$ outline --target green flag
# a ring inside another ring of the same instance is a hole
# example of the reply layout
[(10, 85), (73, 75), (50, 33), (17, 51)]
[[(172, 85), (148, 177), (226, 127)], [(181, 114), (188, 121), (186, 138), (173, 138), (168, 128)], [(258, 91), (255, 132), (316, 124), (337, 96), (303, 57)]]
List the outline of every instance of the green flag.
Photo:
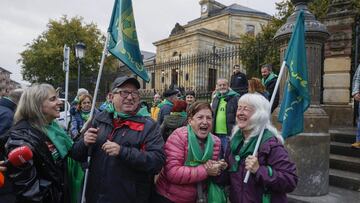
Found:
[(124, 63), (134, 73), (149, 83), (149, 77), (143, 63), (142, 56), (139, 47), (136, 30), (134, 16), (133, 17), (132, 0), (115, 0), (111, 19), (108, 31), (110, 35), (108, 47), (108, 51), (113, 55)]
[(286, 65), (289, 72), (288, 79), (285, 86), (284, 94), (279, 113), (278, 119), (282, 124), (282, 136), (286, 138), (303, 132), (304, 118), (304, 113), (309, 106), (310, 102), (310, 99), (308, 87), (307, 60), (306, 62), (305, 34), (304, 21), (304, 14), (301, 10), (297, 17), (296, 24), (293, 31), (287, 50), (285, 57)]

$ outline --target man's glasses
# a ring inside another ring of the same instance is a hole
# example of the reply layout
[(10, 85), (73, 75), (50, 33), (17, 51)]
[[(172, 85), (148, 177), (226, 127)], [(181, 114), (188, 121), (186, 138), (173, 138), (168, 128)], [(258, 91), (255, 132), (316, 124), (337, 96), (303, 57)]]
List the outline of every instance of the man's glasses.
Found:
[(134, 98), (138, 98), (140, 97), (140, 93), (141, 92), (135, 91), (119, 90), (115, 92), (112, 93), (115, 94), (120, 94), (121, 97), (126, 98), (131, 94), (132, 97)]

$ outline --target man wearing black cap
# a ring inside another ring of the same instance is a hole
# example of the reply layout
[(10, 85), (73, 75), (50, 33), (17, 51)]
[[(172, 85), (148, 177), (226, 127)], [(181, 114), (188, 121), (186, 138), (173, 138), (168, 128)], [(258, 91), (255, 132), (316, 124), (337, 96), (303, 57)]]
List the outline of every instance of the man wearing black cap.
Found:
[(177, 99), (177, 95), (179, 94), (179, 91), (175, 89), (169, 89), (165, 91), (163, 95), (165, 97), (164, 101), (160, 104), (159, 105), (160, 110), (159, 113), (158, 118), (158, 122), (159, 126), (161, 125), (166, 115), (170, 115), (171, 110), (173, 106), (174, 101)]
[(148, 202), (153, 182), (154, 175), (160, 171), (165, 161), (165, 157), (163, 149), (164, 142), (159, 133), (158, 125), (150, 118), (148, 112), (144, 113), (140, 106), (139, 82), (134, 78), (124, 76), (116, 79), (112, 86), (112, 104), (104, 111), (96, 115), (90, 128), (84, 133), (84, 137), (75, 144), (73, 149), (77, 160), (82, 161), (86, 160), (88, 149), (91, 145), (92, 157), (89, 172), (88, 182), (86, 190), (86, 202), (101, 202), (112, 203), (123, 202), (127, 203), (134, 202)]

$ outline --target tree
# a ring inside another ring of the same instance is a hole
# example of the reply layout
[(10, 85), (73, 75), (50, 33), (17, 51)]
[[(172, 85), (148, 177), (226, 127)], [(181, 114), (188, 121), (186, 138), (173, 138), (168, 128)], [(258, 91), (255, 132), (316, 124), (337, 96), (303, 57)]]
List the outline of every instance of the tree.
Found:
[[(21, 63), (22, 72), (24, 79), (32, 83), (48, 83), (56, 86), (64, 83), (65, 77), (62, 66), (63, 60), (63, 48), (66, 43), (71, 48), (70, 57), (70, 80), (76, 81), (77, 77), (77, 64), (74, 47), (77, 42), (82, 42), (86, 44), (86, 52), (85, 56), (81, 61), (81, 76), (83, 85), (90, 83), (84, 79), (91, 78), (95, 78), (99, 68), (99, 64), (105, 38), (95, 24), (83, 24), (83, 17), (76, 17), (69, 19), (65, 16), (62, 16), (59, 21), (54, 20), (50, 20), (47, 26), (47, 29), (31, 43), (26, 45), (26, 50), (21, 53), (21, 59), (17, 62)], [(113, 62), (111, 60), (107, 60), (108, 64)], [(71, 88), (77, 85), (71, 85), (70, 88)]]
[[(279, 71), (280, 66), (279, 47), (276, 46), (273, 39), (277, 31), (282, 25), (286, 23), (287, 18), (293, 13), (295, 8), (290, 0), (284, 0), (278, 3), (275, 3), (277, 12), (272, 18), (268, 24), (262, 27), (262, 31), (255, 36), (246, 35), (242, 35), (240, 38), (243, 43), (241, 44), (240, 48), (240, 52), (242, 63), (247, 69), (247, 74), (251, 77), (260, 77), (260, 66), (264, 64), (270, 64), (274, 65), (275, 72)], [(329, 0), (313, 0), (309, 5), (309, 9), (315, 16), (318, 20), (322, 20), (326, 17), (328, 6), (329, 8)]]

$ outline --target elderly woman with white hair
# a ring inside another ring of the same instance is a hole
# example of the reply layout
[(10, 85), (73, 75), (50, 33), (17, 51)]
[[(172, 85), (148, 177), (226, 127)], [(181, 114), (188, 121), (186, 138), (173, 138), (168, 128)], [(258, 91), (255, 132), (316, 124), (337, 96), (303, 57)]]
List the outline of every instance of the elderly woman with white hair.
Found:
[[(265, 202), (280, 203), (287, 202), (286, 193), (291, 192), (296, 188), (297, 178), (295, 164), (290, 161), (288, 154), (283, 145), (283, 140), (276, 129), (272, 125), (270, 121), (270, 105), (267, 99), (261, 95), (248, 93), (242, 96), (239, 100), (236, 115), (236, 125), (233, 130), (229, 146), (225, 154), (225, 160), (229, 165), (228, 170), (224, 171), (220, 178), (219, 177), (217, 182), (230, 185), (230, 203)], [(257, 156), (252, 156), (259, 135), (262, 128), (265, 128)], [(244, 183), (245, 174), (249, 170), (251, 173), (248, 183)]]

